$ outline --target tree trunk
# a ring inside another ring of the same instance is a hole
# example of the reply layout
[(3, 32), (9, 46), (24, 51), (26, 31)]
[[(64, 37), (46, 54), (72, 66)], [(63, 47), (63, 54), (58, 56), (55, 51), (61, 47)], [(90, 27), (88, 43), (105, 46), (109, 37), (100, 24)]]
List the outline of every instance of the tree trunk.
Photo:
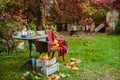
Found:
[(42, 0), (37, 0), (37, 10), (38, 10), (36, 18), (37, 18), (37, 23), (36, 21), (37, 25), (36, 30), (38, 30), (42, 29), (42, 11), (41, 10)]

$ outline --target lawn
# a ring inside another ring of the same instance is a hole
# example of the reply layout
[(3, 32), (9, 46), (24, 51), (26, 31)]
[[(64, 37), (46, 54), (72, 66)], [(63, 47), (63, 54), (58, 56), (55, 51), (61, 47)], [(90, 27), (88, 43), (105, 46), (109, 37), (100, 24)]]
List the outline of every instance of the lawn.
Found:
[[(66, 57), (66, 61), (64, 62), (62, 61), (62, 57), (57, 57), (57, 52), (55, 55), (57, 58), (57, 63), (58, 61), (60, 65), (60, 69), (59, 72), (54, 73), (56, 74), (60, 74), (59, 73), (65, 74), (69, 74), (71, 76), (67, 77), (62, 77), (58, 80), (120, 80), (120, 36), (118, 35), (97, 34), (96, 34), (96, 36), (92, 37), (82, 37), (81, 35), (70, 37), (64, 37), (68, 42), (68, 52), (65, 57)], [(19, 71), (18, 70), (19, 66), (29, 57), (29, 54), (28, 47), (23, 51), (17, 51), (17, 53), (10, 54), (9, 56), (3, 55), (3, 53), (0, 54), (0, 80), (20, 80), (21, 76), (27, 71), (31, 71), (31, 69), (29, 66), (29, 65), (23, 69)], [(71, 58), (75, 58), (81, 60), (81, 63), (77, 64), (77, 67), (80, 69), (76, 71), (75, 71), (66, 67), (65, 64), (69, 63)], [(34, 50), (36, 59), (38, 57), (39, 53), (35, 52), (35, 50)], [(42, 76), (40, 80), (43, 80), (43, 77), (44, 77), (45, 80), (45, 76), (43, 76)], [(26, 80), (28, 80), (27, 78)]]

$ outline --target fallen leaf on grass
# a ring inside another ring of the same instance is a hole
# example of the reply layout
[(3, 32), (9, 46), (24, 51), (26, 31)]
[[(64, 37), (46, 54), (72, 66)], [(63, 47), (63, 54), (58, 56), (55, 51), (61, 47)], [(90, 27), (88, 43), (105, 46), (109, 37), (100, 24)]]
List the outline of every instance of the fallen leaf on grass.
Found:
[(65, 74), (61, 73), (58, 74), (63, 78), (67, 77)]
[(75, 63), (74, 62), (70, 62), (69, 66), (71, 66), (71, 67), (75, 65)]
[(70, 74), (66, 74), (67, 77), (70, 77)]
[(79, 59), (73, 58), (70, 59), (71, 62), (75, 62), (77, 64), (83, 62)]
[(33, 70), (32, 72), (35, 76), (37, 73), (37, 72)]
[(25, 77), (29, 75), (30, 73), (30, 71), (25, 71), (27, 72), (22, 75), (25, 76)]
[(70, 69), (72, 68), (68, 65), (65, 66)]
[(78, 71), (79, 69), (79, 68), (75, 66), (71, 68), (73, 69), (72, 70)]
[(21, 76), (20, 80), (25, 80), (25, 76)]
[(75, 61), (76, 59), (75, 58), (71, 58), (70, 61)]
[(48, 79), (49, 80), (59, 80), (60, 76), (52, 74), (53, 75), (51, 75), (47, 77)]

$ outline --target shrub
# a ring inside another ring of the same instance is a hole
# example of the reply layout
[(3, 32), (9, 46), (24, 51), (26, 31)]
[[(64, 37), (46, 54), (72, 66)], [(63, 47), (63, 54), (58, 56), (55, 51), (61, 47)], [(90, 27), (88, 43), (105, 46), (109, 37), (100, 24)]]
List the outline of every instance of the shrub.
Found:
[(11, 14), (7, 14), (5, 15), (1, 15), (0, 18), (0, 36), (3, 41), (2, 41), (4, 45), (5, 43), (7, 51), (8, 54), (12, 52), (15, 47), (15, 41), (12, 37), (13, 34), (21, 29), (22, 25), (21, 23), (16, 21), (12, 18)]
[(120, 18), (117, 23), (115, 28), (115, 32), (118, 34), (120, 34)]
[(5, 45), (3, 44), (1, 44), (0, 47), (0, 53), (5, 51), (6, 53), (7, 50)]
[(44, 28), (45, 30), (49, 29), (47, 30), (51, 30), (56, 33), (57, 33), (56, 28), (52, 25), (45, 25)]
[(97, 26), (102, 22), (106, 20), (106, 10), (104, 9), (98, 9), (97, 13), (93, 16), (93, 20), (94, 20), (96, 26)]

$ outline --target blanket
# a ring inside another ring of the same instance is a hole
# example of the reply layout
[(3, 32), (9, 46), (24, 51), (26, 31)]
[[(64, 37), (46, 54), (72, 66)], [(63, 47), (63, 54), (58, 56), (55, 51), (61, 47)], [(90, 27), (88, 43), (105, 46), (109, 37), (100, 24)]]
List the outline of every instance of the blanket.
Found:
[(53, 31), (49, 30), (45, 30), (45, 32), (48, 36), (47, 40), (49, 41), (51, 46), (55, 45), (54, 44), (54, 40), (57, 40), (59, 45), (58, 50), (58, 56), (62, 56), (66, 54), (67, 53), (68, 45), (67, 47), (67, 42), (54, 34)]

